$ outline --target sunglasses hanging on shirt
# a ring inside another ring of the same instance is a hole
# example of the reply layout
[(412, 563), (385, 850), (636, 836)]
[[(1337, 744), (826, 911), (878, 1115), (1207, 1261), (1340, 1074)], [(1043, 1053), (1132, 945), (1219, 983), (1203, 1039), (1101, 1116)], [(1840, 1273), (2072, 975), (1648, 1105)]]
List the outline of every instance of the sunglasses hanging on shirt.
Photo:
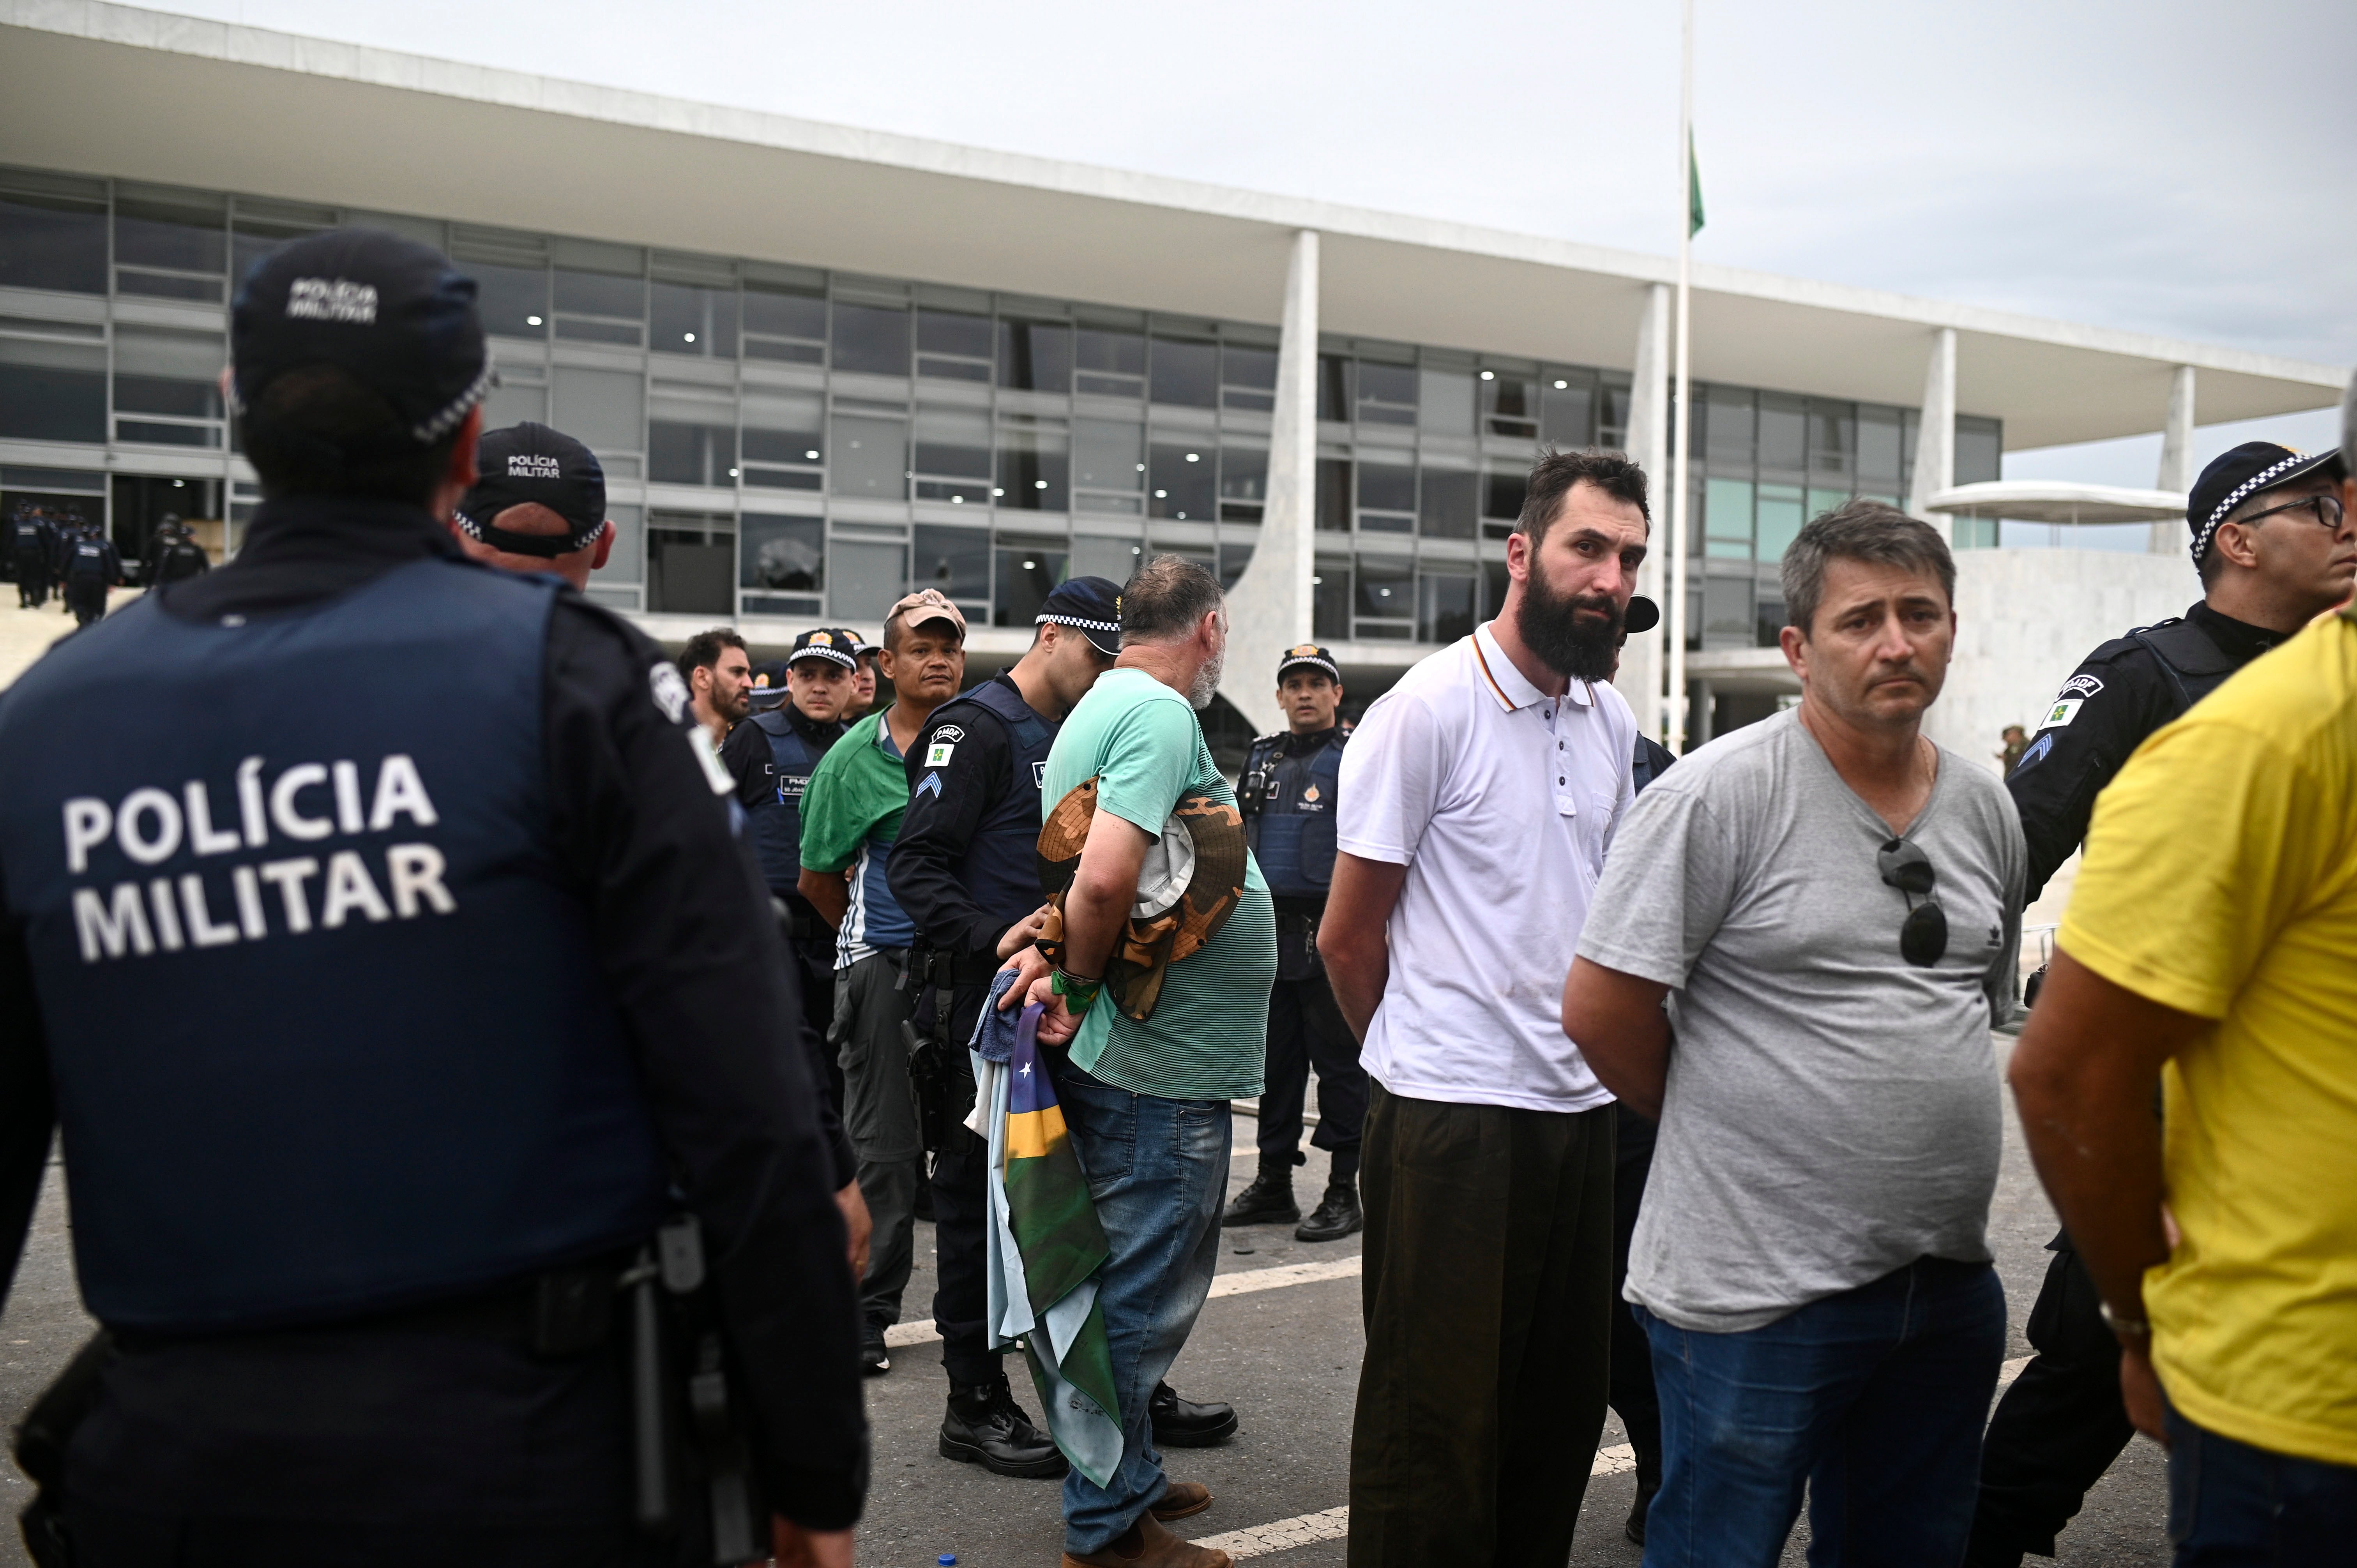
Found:
[(1949, 931), (1943, 910), (1932, 897), (1937, 873), (1921, 846), (1898, 837), (1884, 843), (1877, 856), (1882, 883), (1901, 891), (1909, 902), (1909, 912), (1900, 930), (1900, 953), (1910, 963), (1924, 968), (1937, 963), (1945, 951)]

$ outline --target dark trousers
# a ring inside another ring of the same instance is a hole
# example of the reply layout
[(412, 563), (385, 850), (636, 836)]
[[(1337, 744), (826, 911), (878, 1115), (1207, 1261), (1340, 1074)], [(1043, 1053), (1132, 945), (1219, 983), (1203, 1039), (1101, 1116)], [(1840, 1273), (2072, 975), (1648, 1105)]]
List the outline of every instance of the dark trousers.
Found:
[(786, 945), (799, 978), (803, 1017), (822, 1046), (815, 1055), (824, 1062), (823, 1087), (839, 1119), (844, 1106), (844, 1072), (837, 1053), (827, 1046), (832, 1040), (835, 1001), (834, 940), (832, 931), (823, 931), (809, 939), (788, 937)]
[(1982, 1451), (1969, 1563), (2018, 1563), (2024, 1552), (2051, 1556), (2057, 1536), (2134, 1434), (2119, 1393), (2119, 1343), (2100, 1318), (2100, 1294), (2065, 1235), (2060, 1238), (2026, 1328), (2036, 1355), (2003, 1396), (1987, 1428)]
[(2170, 1442), (2169, 1528), (2176, 1568), (2347, 1568), (2357, 1563), (2357, 1468), (2275, 1453), (2206, 1431), (2170, 1407), (2164, 1413)]
[(87, 625), (104, 616), (107, 597), (107, 585), (98, 576), (86, 575), (68, 577), (63, 593), (67, 608), (75, 618), (78, 625)]
[(49, 575), (47, 562), (39, 551), (18, 551), (15, 557), (16, 580), (20, 593), (20, 607), (39, 608), (45, 604), (49, 589)]
[(400, 1568), (428, 1563), (541, 1568), (639, 1568), (673, 1559), (633, 1525), (627, 1363), (620, 1335), (578, 1357), (549, 1358), (461, 1331), (327, 1327), (213, 1337), (121, 1352), (103, 1378), (98, 1402), (73, 1435), (66, 1459), (66, 1515), (78, 1568)]
[(973, 1107), (975, 1088), (963, 1043), (970, 1039), (987, 989), (982, 985), (961, 985), (954, 991), (949, 1037), (952, 1043), (943, 1130), (931, 1176), (939, 1277), (932, 1312), (942, 1340), (944, 1371), (952, 1385), (969, 1386), (991, 1381), (1000, 1374), (1002, 1351), (991, 1350), (986, 1344), (987, 1262), (986, 1251), (988, 1144), (961, 1125)]
[(1268, 1008), (1264, 1091), (1260, 1097), (1256, 1143), (1262, 1165), (1289, 1167), (1295, 1163), (1302, 1132), (1308, 1076), (1313, 1066), (1318, 1076), (1319, 1124), (1311, 1136), (1313, 1145), (1334, 1154), (1334, 1180), (1347, 1181), (1357, 1173), (1368, 1094), (1368, 1078), (1359, 1063), (1359, 1047), (1339, 1010), (1322, 968), (1305, 979), (1275, 981)]
[(1611, 1355), (1609, 1402), (1620, 1417), (1631, 1443), (1641, 1496), (1648, 1498), (1659, 1489), (1662, 1471), (1661, 1411), (1653, 1380), (1650, 1340), (1621, 1293), (1626, 1281), (1630, 1246), (1648, 1178), (1656, 1139), (1656, 1124), (1622, 1104), (1615, 1105), (1617, 1147), (1613, 1197), (1613, 1262), (1611, 1304)]
[(913, 1263), (914, 1201), (923, 1157), (908, 1043), (900, 1026), (911, 1016), (911, 999), (901, 984), (907, 950), (877, 950), (838, 973), (834, 1037), (845, 1072), (844, 1126), (858, 1161), (858, 1182), (872, 1220), (870, 1262), (860, 1291), (865, 1333), (871, 1345), (882, 1342), (885, 1329), (900, 1320), (902, 1297)]
[(1352, 1432), (1349, 1560), (1353, 1568), (1444, 1568), (1448, 1565), (1564, 1564), (1605, 1416), (1611, 1329), (1613, 1107), (1569, 1113), (1433, 1101), (1399, 1097), (1372, 1083), (1361, 1177), (1366, 1222), (1362, 1293), (1367, 1340)]

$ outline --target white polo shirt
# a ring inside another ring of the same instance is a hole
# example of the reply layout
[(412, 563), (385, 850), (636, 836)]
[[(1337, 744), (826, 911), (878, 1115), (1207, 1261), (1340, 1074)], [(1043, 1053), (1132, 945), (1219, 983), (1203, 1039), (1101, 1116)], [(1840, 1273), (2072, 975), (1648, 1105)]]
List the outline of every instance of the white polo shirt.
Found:
[(1411, 1098), (1562, 1112), (1583, 1111), (1612, 1101), (1560, 1026), (1561, 993), (1615, 826), (1631, 802), (1635, 717), (1611, 685), (1572, 682), (1565, 698), (1550, 697), (1530, 684), (1503, 654), (1486, 622), (1472, 635), (1419, 662), (1370, 707), (1342, 756), (1338, 846), (1352, 855), (1410, 868), (1388, 924), (1389, 980), (1363, 1045), (1362, 1066), (1392, 1092)]

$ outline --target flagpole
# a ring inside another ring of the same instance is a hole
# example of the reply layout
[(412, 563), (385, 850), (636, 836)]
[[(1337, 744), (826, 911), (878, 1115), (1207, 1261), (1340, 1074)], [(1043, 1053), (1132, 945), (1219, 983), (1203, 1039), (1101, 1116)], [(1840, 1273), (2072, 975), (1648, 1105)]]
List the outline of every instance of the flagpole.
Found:
[(1673, 409), (1674, 433), (1670, 491), (1671, 510), (1670, 584), (1668, 596), (1668, 711), (1665, 729), (1670, 751), (1682, 755), (1685, 749), (1688, 709), (1685, 671), (1687, 618), (1689, 398), (1689, 320), (1693, 178), (1693, 0), (1683, 0), (1681, 109), (1679, 134), (1679, 245), (1675, 315), (1675, 379)]

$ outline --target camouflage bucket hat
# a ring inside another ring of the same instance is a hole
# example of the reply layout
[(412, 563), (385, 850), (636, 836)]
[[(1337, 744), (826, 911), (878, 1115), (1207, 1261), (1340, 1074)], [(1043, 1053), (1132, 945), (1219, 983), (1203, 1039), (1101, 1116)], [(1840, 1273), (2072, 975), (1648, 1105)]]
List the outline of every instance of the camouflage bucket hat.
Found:
[[(1130, 918), (1107, 966), (1106, 989), (1122, 1013), (1141, 1023), (1153, 1014), (1168, 967), (1190, 956), (1211, 941), (1240, 901), (1245, 878), (1246, 840), (1238, 808), (1196, 793), (1181, 799), (1146, 855)], [(1051, 963), (1063, 963), (1063, 909), (1095, 810), (1098, 780), (1092, 778), (1069, 791), (1048, 815), (1038, 843), (1039, 872), (1051, 912), (1038, 945)]]

